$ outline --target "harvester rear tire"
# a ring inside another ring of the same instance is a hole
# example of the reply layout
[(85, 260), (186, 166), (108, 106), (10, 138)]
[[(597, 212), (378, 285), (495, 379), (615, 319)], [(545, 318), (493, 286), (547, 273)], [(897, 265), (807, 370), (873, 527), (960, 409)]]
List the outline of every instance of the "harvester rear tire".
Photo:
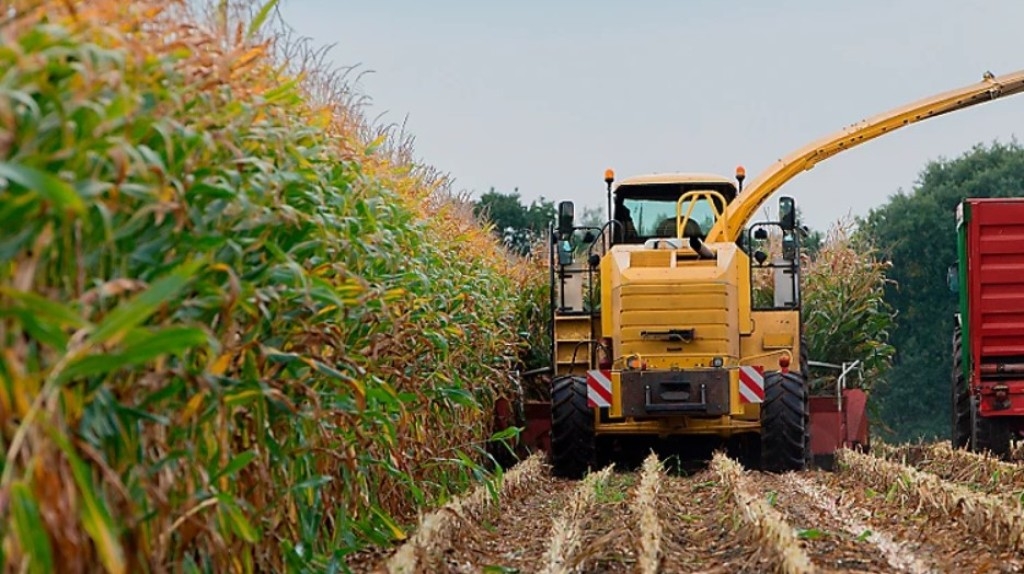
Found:
[(960, 325), (956, 325), (953, 332), (952, 343), (952, 371), (951, 375), (952, 395), (951, 411), (952, 415), (951, 434), (951, 441), (953, 448), (970, 448), (972, 431), (972, 405), (969, 387), (962, 368), (962, 338)]
[(971, 450), (978, 453), (989, 453), (998, 458), (1006, 459), (1009, 455), (1011, 434), (1008, 422), (1004, 417), (982, 417), (978, 411), (977, 401), (973, 396), (971, 400), (972, 410), (972, 423)]
[(761, 469), (770, 472), (782, 472), (806, 469), (806, 447), (808, 443), (808, 405), (806, 384), (800, 373), (790, 371), (785, 373), (772, 371), (764, 375), (765, 399), (761, 406)]
[(552, 399), (551, 462), (555, 476), (570, 478), (581, 478), (595, 466), (595, 449), (594, 411), (588, 404), (586, 378), (567, 376), (553, 380), (551, 393)]

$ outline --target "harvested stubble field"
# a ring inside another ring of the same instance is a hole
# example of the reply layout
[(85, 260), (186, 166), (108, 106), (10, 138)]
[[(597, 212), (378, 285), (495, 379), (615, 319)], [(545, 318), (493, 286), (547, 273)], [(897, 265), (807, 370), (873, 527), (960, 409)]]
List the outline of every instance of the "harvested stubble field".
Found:
[(942, 443), (908, 449), (881, 448), (875, 455), (841, 450), (834, 473), (818, 470), (801, 473), (771, 474), (749, 470), (725, 456), (716, 455), (706, 468), (691, 474), (672, 473), (653, 453), (636, 471), (607, 467), (578, 482), (554, 478), (540, 457), (535, 455), (505, 475), (503, 482), (481, 487), (423, 519), (433, 533), (428, 541), (417, 535), (388, 557), (367, 557), (350, 565), (358, 572), (1008, 572), (1024, 569), (1021, 534), (1024, 518), (1018, 502), (1020, 473), (1016, 465), (952, 449)]

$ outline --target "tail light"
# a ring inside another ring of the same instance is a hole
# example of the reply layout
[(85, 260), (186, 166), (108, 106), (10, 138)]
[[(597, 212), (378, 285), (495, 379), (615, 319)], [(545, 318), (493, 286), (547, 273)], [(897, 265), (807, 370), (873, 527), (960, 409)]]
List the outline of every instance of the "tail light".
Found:
[(783, 355), (779, 357), (778, 362), (780, 369), (782, 373), (788, 373), (790, 364), (790, 355)]

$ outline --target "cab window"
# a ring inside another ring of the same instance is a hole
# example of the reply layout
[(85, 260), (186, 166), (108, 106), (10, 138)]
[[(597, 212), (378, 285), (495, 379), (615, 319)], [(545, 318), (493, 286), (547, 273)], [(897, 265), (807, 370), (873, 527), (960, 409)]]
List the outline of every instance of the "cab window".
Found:
[[(685, 191), (681, 186), (648, 185), (624, 190), (620, 188), (616, 196), (615, 207), (613, 216), (620, 224), (622, 231), (620, 242), (631, 243), (640, 243), (652, 238), (677, 237), (676, 202)], [(684, 237), (694, 236), (704, 237), (709, 233), (715, 222), (715, 207), (706, 197), (697, 199), (683, 233)], [(691, 199), (682, 204), (683, 216), (690, 208)], [(725, 207), (717, 205), (719, 212)]]

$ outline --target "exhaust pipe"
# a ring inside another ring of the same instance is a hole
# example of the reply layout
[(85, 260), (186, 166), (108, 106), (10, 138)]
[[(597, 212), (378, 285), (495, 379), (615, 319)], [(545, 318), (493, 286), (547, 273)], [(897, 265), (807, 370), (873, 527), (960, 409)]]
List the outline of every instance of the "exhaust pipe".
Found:
[(702, 259), (716, 259), (718, 254), (714, 251), (704, 244), (700, 237), (694, 236), (689, 236), (689, 245), (698, 255)]

